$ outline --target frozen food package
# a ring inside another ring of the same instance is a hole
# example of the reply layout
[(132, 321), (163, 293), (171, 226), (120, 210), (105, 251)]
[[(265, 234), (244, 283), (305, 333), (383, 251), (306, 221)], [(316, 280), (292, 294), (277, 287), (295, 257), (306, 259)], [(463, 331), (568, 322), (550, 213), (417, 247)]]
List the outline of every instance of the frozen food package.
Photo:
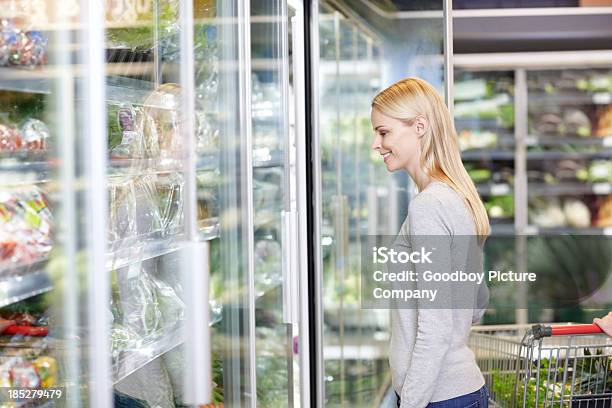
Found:
[(144, 239), (148, 237), (155, 238), (162, 228), (161, 218), (158, 206), (156, 186), (157, 176), (154, 174), (148, 174), (134, 179), (135, 220), (136, 226), (136, 231), (139, 239)]
[(21, 150), (23, 142), (22, 137), (20, 133), (17, 129), (10, 125), (6, 124), (0, 124), (0, 152), (12, 152)]
[(47, 149), (50, 136), (50, 131), (46, 124), (40, 120), (31, 118), (24, 121), (20, 126), (20, 130), (25, 148), (29, 151), (39, 151)]
[(140, 159), (144, 158), (144, 150), (143, 119), (143, 115), (138, 113), (137, 109), (130, 104), (121, 104), (117, 112), (117, 120), (122, 133), (122, 138), (121, 143), (113, 148), (110, 153), (110, 157), (115, 160), (124, 159)]
[(51, 357), (47, 356), (41, 356), (34, 360), (33, 363), (34, 367), (35, 367), (41, 382), (41, 386), (46, 388), (55, 386), (57, 383), (57, 363), (55, 359)]
[(109, 240), (112, 249), (120, 245), (123, 240), (133, 238), (137, 235), (136, 216), (136, 204), (132, 178), (120, 177), (112, 177), (108, 179), (109, 199), (109, 209), (108, 230)]
[(156, 295), (161, 315), (162, 325), (164, 327), (172, 327), (184, 319), (185, 315), (185, 305), (184, 303), (177, 294), (174, 288), (162, 280), (150, 274), (151, 281), (156, 291)]
[(156, 185), (159, 207), (161, 229), (164, 234), (168, 235), (176, 234), (182, 226), (183, 222), (183, 191), (184, 183), (183, 176), (177, 172), (164, 174), (159, 176), (156, 181)]
[(52, 237), (54, 223), (53, 216), (49, 207), (49, 203), (44, 192), (36, 187), (31, 187), (25, 190), (11, 191), (4, 191), (0, 193), (0, 264), (4, 270), (12, 265), (16, 266), (34, 262), (45, 259), (52, 247), (53, 243)]
[(159, 157), (163, 163), (176, 161), (182, 159), (182, 135), (180, 129), (180, 97), (181, 91), (179, 85), (172, 83), (166, 83), (161, 86), (150, 94), (144, 102), (144, 107), (145, 114), (151, 119), (147, 119), (147, 123), (145, 139), (152, 139), (157, 138), (159, 145)]
[(118, 369), (119, 360), (122, 354), (126, 352), (134, 352), (138, 350), (142, 343), (142, 340), (136, 331), (127, 326), (115, 322), (111, 329), (110, 342), (111, 352), (111, 356), (116, 366), (115, 369)]
[(149, 275), (140, 262), (136, 262), (118, 271), (117, 280), (119, 295), (119, 306), (123, 317), (122, 324), (134, 330), (143, 336), (149, 337), (149, 340), (157, 337), (161, 328), (161, 322), (162, 316), (157, 295), (156, 287)]

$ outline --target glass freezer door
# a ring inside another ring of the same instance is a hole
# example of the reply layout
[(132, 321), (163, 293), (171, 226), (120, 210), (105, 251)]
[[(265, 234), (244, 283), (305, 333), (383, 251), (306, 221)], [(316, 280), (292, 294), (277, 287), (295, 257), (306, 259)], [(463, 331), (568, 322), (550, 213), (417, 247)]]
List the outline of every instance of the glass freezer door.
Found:
[(303, 120), (299, 111), (304, 109), (302, 66), (298, 58), (300, 48), (302, 20), (301, 3), (273, 0), (251, 1), (252, 104), (254, 247), (256, 360), (257, 370), (257, 405), (263, 407), (300, 406), (299, 380), (300, 366), (298, 361), (299, 345), (299, 257), (298, 253), (299, 221), (298, 174), (300, 150), (296, 147), (298, 138), (303, 138)]
[(444, 95), (445, 76), (444, 21), (441, 6), (422, 1), (361, 2), (320, 1), (314, 13), (319, 34), (317, 39), (318, 52), (311, 68), (316, 82), (314, 108), (318, 119), (315, 152), (320, 168), (315, 195), (320, 206), (317, 210), (318, 244), (317, 274), (319, 313), (317, 345), (321, 352), (317, 357), (317, 406), (379, 406), (388, 393), (392, 399), (388, 354), (390, 310), (384, 309), (362, 309), (361, 304), (361, 241), (369, 235), (396, 235), (407, 213), (409, 200), (416, 190), (404, 172), (390, 173), (386, 169), (381, 156), (371, 149), (374, 136), (370, 121), (371, 100), (381, 90), (404, 77), (417, 76), (430, 82)]

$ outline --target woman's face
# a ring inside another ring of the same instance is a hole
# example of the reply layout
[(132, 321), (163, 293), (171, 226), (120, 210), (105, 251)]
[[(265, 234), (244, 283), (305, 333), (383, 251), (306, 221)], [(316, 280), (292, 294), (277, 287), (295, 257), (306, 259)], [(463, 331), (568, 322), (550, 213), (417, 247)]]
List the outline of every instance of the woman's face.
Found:
[(375, 132), (375, 136), (372, 148), (381, 155), (386, 165), (388, 171), (394, 171), (402, 169), (408, 170), (412, 167), (419, 165), (419, 160), (421, 152), (419, 137), (416, 127), (417, 123), (416, 121), (409, 125), (405, 122), (385, 115), (376, 108), (372, 108), (371, 117), (372, 126)]

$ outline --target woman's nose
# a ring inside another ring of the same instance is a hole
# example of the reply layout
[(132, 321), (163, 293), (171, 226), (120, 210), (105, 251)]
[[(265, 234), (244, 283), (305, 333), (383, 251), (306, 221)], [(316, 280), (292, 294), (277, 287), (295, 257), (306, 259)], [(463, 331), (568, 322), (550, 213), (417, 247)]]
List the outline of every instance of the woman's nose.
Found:
[(376, 135), (372, 144), (371, 147), (374, 150), (378, 150), (381, 148), (380, 139), (381, 139), (380, 136)]

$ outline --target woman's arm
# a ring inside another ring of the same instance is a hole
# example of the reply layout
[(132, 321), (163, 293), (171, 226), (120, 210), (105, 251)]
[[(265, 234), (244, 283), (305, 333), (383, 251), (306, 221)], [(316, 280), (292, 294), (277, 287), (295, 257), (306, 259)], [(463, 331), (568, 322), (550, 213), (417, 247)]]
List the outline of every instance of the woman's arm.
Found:
[(444, 210), (438, 198), (430, 196), (419, 196), (411, 204), (408, 215), (410, 236), (413, 252), (423, 248), (434, 248), (431, 264), (423, 263), (413, 264), (420, 280), (416, 283), (419, 289), (429, 289), (437, 291), (435, 303), (425, 299), (418, 301), (417, 322), (417, 334), (411, 360), (402, 389), (401, 407), (420, 408), (426, 406), (433, 397), (444, 358), (450, 346), (453, 327), (453, 310), (450, 309), (452, 300), (450, 284), (439, 282), (424, 282), (423, 272), (429, 270), (436, 272), (451, 272), (451, 263), (450, 232), (444, 219)]

